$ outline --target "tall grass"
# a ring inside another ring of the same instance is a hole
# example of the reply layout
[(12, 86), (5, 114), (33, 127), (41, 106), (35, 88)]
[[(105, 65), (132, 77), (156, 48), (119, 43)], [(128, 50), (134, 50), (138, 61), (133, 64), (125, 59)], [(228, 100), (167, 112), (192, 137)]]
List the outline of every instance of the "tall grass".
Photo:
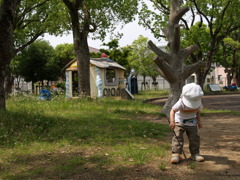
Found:
[(145, 121), (150, 117), (159, 115), (160, 107), (148, 104), (142, 102), (147, 98), (154, 98), (160, 94), (155, 93), (137, 95), (135, 100), (125, 100), (114, 98), (90, 99), (67, 99), (64, 97), (55, 97), (50, 101), (40, 101), (34, 96), (21, 96), (11, 97), (7, 102), (7, 111), (0, 111), (0, 174), (2, 179), (37, 178), (41, 177), (53, 179), (59, 176), (62, 178), (68, 178), (77, 172), (84, 172), (88, 166), (94, 167), (94, 171), (110, 166), (115, 168), (123, 166), (140, 165), (148, 162), (157, 157), (164, 157), (169, 147), (168, 142), (162, 142), (165, 136), (169, 131), (168, 126)]

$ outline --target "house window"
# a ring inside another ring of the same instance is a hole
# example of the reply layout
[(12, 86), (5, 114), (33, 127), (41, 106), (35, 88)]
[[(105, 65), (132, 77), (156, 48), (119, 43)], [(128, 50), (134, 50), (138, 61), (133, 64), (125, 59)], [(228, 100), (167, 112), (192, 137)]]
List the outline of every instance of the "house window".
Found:
[(118, 81), (117, 83), (117, 73), (116, 69), (110, 68), (106, 68), (105, 73), (105, 84), (106, 86), (110, 86), (117, 85)]
[(222, 75), (218, 75), (218, 81), (222, 81)]

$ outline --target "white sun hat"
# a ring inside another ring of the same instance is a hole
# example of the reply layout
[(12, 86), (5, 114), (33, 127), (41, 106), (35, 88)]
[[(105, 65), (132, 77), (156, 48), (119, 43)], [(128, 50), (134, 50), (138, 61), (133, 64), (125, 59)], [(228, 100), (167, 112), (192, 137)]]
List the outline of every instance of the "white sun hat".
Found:
[(188, 106), (187, 107), (196, 109), (196, 108), (200, 107), (201, 103), (201, 98), (204, 94), (200, 86), (194, 83), (189, 83), (191, 84), (187, 84), (183, 87), (181, 97), (183, 101), (184, 105)]

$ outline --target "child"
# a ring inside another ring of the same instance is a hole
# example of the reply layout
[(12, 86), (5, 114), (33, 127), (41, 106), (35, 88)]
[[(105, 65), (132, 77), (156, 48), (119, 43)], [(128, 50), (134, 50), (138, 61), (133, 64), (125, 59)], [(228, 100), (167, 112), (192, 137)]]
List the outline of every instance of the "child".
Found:
[(204, 158), (199, 154), (200, 144), (200, 137), (198, 133), (198, 128), (202, 128), (202, 125), (200, 117), (200, 111), (203, 107), (201, 102), (201, 98), (204, 94), (200, 86), (194, 83), (189, 83), (191, 84), (187, 84), (183, 87), (181, 96), (177, 103), (173, 106), (170, 112), (170, 123), (169, 125), (171, 129), (175, 131), (176, 136), (173, 137), (172, 142), (172, 157), (171, 162), (175, 164), (180, 163), (180, 153), (181, 155), (184, 143), (183, 133), (186, 132), (189, 140), (189, 148), (191, 155), (191, 159), (200, 162), (204, 161)]

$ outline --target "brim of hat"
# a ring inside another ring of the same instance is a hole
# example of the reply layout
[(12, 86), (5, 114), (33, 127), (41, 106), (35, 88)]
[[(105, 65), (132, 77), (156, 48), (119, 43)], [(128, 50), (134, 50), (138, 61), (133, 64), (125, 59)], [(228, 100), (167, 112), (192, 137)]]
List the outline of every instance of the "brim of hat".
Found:
[(201, 98), (200, 98), (197, 100), (193, 100), (187, 99), (187, 98), (183, 96), (182, 98), (184, 105), (188, 106), (187, 107), (195, 109), (200, 107), (201, 105)]

